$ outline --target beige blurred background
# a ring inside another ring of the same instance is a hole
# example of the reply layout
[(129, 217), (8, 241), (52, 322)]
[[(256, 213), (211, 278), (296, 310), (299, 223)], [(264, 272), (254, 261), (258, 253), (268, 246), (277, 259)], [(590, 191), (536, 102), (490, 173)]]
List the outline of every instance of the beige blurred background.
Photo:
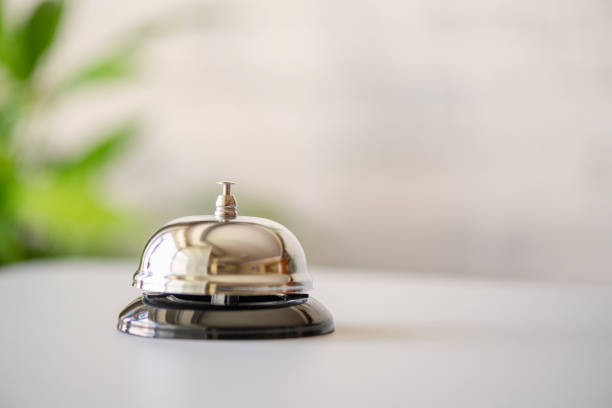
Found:
[[(211, 213), (218, 179), (236, 180), (236, 194), (242, 215), (275, 215), (300, 237), (310, 262), (352, 268), (380, 268), (409, 272), (582, 281), (612, 281), (612, 52), (612, 5), (605, 1), (339, 1), (186, 1), (180, 0), (108, 1), (83, 0), (72, 3), (60, 46), (46, 70), (54, 78), (102, 48), (121, 31), (147, 19), (173, 15), (204, 16), (204, 26), (179, 30), (145, 47), (143, 74), (128, 86), (84, 91), (38, 125), (59, 135), (47, 148), (59, 152), (75, 151), (88, 142), (83, 132), (125, 112), (138, 112), (145, 130), (125, 159), (115, 166), (110, 175), (113, 194), (135, 207), (154, 214), (156, 223), (189, 213)], [(26, 1), (13, 7), (28, 7)]]

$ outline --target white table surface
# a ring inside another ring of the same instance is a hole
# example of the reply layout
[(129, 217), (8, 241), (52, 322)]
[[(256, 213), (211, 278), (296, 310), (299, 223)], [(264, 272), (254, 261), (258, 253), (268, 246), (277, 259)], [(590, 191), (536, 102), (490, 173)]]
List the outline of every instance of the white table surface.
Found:
[(304, 339), (253, 341), (215, 341), (147, 339), (126, 335), (115, 330), (117, 313), (140, 292), (129, 286), (134, 262), (44, 262), (16, 265), (0, 270), (1, 306), (0, 357), (0, 407), (196, 407), (311, 407), (315, 406), (490, 407), (612, 407), (612, 286), (528, 283), (427, 277), (371, 271), (354, 272), (312, 267), (316, 287), (315, 296), (330, 308), (336, 320), (336, 334)]

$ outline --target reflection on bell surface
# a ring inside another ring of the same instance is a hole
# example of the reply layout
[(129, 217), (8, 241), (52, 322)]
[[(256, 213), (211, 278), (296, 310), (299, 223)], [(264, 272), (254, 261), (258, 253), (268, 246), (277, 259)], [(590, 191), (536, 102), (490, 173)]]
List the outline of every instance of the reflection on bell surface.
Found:
[(331, 333), (334, 329), (333, 318), (324, 306), (306, 293), (312, 288), (312, 279), (308, 273), (305, 255), (297, 238), (283, 225), (267, 219), (237, 215), (235, 198), (231, 194), (231, 182), (219, 182), (223, 187), (222, 194), (218, 196), (214, 215), (184, 217), (173, 220), (157, 231), (146, 244), (139, 267), (134, 276), (133, 285), (143, 290), (143, 295), (128, 305), (119, 315), (118, 330), (129, 334), (147, 337), (212, 339), (245, 339), (301, 337)]

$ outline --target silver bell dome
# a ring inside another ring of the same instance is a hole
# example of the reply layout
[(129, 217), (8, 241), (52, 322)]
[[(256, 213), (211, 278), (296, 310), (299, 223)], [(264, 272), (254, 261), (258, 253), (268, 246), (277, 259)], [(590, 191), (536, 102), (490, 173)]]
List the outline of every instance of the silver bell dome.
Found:
[(192, 216), (179, 218), (166, 224), (153, 235), (146, 245), (137, 271), (134, 276), (133, 285), (146, 291), (188, 295), (261, 295), (299, 293), (311, 290), (312, 280), (308, 273), (305, 254), (297, 238), (283, 225), (267, 219), (237, 215), (235, 198), (230, 193), (231, 182), (220, 182), (223, 186), (223, 193), (217, 198), (215, 215)]

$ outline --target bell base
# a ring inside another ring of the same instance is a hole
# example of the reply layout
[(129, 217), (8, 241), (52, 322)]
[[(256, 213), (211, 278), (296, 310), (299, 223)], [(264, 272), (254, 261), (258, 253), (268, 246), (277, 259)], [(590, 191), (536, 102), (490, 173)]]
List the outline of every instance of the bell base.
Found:
[(327, 309), (315, 299), (306, 295), (300, 300), (278, 303), (273, 307), (267, 302), (265, 306), (248, 303), (242, 306), (230, 305), (226, 307), (204, 303), (180, 301), (172, 296), (162, 299), (156, 294), (146, 294), (131, 302), (119, 315), (117, 327), (119, 331), (136, 336), (155, 338), (201, 339), (265, 339), (296, 338), (328, 334), (334, 331), (333, 318)]

